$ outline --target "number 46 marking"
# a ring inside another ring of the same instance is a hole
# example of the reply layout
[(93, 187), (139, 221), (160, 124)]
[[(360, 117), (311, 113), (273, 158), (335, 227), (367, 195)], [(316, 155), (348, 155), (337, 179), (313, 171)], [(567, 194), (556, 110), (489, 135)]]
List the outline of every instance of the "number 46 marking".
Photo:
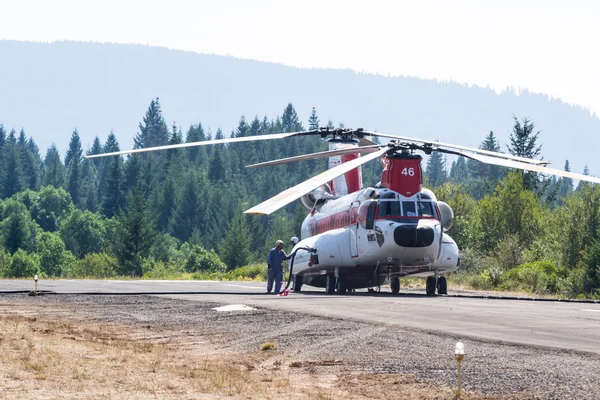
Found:
[(409, 176), (414, 176), (415, 174), (414, 168), (404, 168), (401, 172), (402, 175)]

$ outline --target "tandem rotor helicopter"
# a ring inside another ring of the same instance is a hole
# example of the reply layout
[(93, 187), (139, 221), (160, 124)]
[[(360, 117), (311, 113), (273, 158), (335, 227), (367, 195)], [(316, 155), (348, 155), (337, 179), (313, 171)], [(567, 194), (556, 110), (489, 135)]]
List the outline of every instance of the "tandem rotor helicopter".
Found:
[[(555, 169), (547, 168), (548, 162), (450, 144), (356, 129), (335, 129), (321, 128), (317, 130), (221, 139), (130, 150), (87, 156), (93, 158), (215, 144), (282, 139), (293, 137), (318, 135), (329, 143), (328, 151), (275, 160), (248, 166), (254, 168), (329, 157), (329, 169), (245, 211), (249, 214), (268, 215), (298, 199), (309, 212), (301, 226), (301, 239), (294, 242), (293, 290), (299, 292), (304, 284), (317, 287), (324, 287), (327, 294), (344, 294), (353, 289), (377, 287), (389, 281), (392, 293), (397, 294), (400, 288), (400, 277), (413, 276), (426, 278), (426, 291), (427, 295), (447, 294), (447, 283), (445, 275), (458, 269), (460, 264), (459, 248), (455, 242), (446, 232), (451, 228), (454, 216), (449, 205), (436, 199), (435, 194), (422, 186), (421, 156), (417, 152), (425, 153), (440, 152), (464, 157), (484, 163), (600, 183), (600, 178)], [(380, 182), (373, 187), (363, 188), (360, 165), (379, 158), (384, 166)], [(366, 137), (389, 138), (389, 143), (377, 144)]]

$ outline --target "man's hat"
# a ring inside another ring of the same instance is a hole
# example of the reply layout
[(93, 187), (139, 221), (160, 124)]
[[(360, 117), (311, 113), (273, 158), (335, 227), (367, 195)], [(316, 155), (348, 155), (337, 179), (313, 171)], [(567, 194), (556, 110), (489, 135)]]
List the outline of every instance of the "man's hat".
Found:
[(283, 245), (283, 241), (281, 240), (277, 240), (276, 243), (276, 247), (280, 245), (280, 244)]

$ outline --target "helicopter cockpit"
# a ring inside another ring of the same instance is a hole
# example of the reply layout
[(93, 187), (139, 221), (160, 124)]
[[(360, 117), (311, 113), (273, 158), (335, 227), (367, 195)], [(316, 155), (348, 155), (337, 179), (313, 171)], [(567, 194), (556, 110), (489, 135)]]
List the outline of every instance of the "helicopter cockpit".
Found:
[(427, 194), (422, 193), (415, 199), (410, 198), (405, 198), (394, 192), (385, 192), (380, 195), (376, 219), (398, 220), (398, 222), (410, 222), (410, 220), (425, 218), (439, 219), (435, 205), (434, 200), (430, 198)]

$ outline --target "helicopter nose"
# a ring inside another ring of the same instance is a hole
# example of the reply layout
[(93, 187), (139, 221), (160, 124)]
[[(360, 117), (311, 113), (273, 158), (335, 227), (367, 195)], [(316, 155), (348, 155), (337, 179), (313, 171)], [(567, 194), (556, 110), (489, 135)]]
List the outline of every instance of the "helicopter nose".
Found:
[(433, 227), (425, 225), (417, 226), (419, 225), (402, 225), (395, 228), (394, 233), (394, 241), (398, 246), (407, 247), (425, 247), (429, 246), (434, 242), (435, 234)]

